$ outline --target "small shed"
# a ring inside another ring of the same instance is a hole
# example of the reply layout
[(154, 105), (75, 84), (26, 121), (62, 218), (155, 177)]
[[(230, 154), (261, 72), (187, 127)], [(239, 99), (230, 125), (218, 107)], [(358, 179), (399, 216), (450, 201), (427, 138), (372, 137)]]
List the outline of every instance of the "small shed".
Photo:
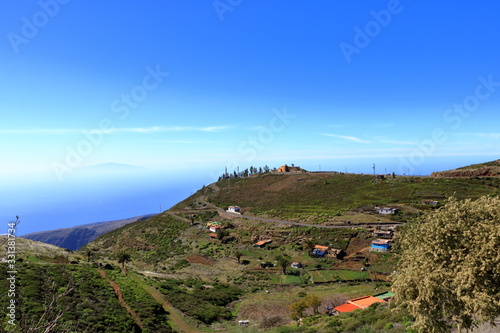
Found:
[(330, 258), (338, 259), (342, 259), (345, 255), (346, 254), (344, 250), (340, 249), (336, 249), (330, 248), (328, 250), (327, 256)]
[(370, 251), (379, 252), (390, 252), (391, 242), (391, 240), (383, 239), (379, 239), (372, 241)]
[(389, 230), (374, 230), (373, 235), (374, 237), (385, 238), (392, 238), (393, 234), (393, 232)]
[(216, 226), (210, 226), (209, 229), (211, 232), (216, 233), (217, 233), (225, 227), (223, 226), (218, 225)]
[(312, 254), (319, 256), (323, 256), (327, 254), (329, 249), (330, 248), (326, 246), (316, 245), (315, 246), (312, 252), (314, 253)]
[(254, 244), (254, 247), (259, 247), (261, 248), (268, 244), (272, 242), (271, 238), (266, 240), (262, 240)]

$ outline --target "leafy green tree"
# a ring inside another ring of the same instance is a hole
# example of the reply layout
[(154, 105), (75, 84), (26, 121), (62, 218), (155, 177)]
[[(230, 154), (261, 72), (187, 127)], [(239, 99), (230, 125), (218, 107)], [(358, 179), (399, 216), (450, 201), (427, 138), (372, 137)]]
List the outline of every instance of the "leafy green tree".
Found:
[(238, 250), (237, 249), (234, 253), (235, 258), (236, 257), (238, 264), (240, 264), (240, 261), (242, 256), (242, 252)]
[(222, 240), (225, 237), (229, 236), (229, 232), (227, 230), (223, 229), (222, 229), (220, 230), (219, 230), (217, 234), (217, 238), (218, 240)]
[(85, 252), (85, 253), (87, 257), (88, 262), (90, 262), (92, 258), (92, 251), (91, 249), (87, 249)]
[(308, 307), (307, 303), (306, 303), (305, 299), (303, 299), (291, 304), (290, 307), (290, 315), (292, 319), (297, 320), (299, 326), (300, 322), (299, 319), (300, 319), (304, 316), (303, 313)]
[(393, 276), (396, 302), (401, 308), (406, 309), (416, 318), (414, 327), (422, 332), (448, 332), (452, 324), (457, 324), (459, 329), (470, 329), (482, 322), (492, 322), (500, 313), (500, 197), (483, 197), (475, 201), (470, 200), (460, 201), (452, 197), (444, 207), (423, 217), (420, 221), (407, 225), (402, 233), (400, 240), (402, 255), (397, 271)]
[(316, 244), (314, 240), (310, 239), (303, 241), (304, 246), (307, 250), (309, 255), (311, 256)]
[(321, 301), (317, 296), (313, 295), (308, 295), (304, 300), (307, 306), (312, 308), (314, 314), (318, 314), (318, 309), (322, 302)]
[(282, 267), (283, 273), (284, 274), (286, 275), (286, 268), (290, 265), (291, 261), (291, 258), (287, 255), (279, 255), (275, 257), (275, 258), (278, 263), (278, 265)]
[(124, 252), (120, 252), (118, 255), (118, 263), (120, 263), (122, 264), (122, 268), (124, 268), (125, 263), (131, 261), (131, 257), (129, 253)]

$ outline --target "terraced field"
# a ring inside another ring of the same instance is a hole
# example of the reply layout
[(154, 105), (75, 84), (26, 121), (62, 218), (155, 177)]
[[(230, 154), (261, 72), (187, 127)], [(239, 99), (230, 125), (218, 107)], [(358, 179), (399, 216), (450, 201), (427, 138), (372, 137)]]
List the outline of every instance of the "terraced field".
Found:
[(312, 281), (315, 283), (322, 283), (340, 281), (348, 281), (363, 280), (368, 279), (368, 273), (360, 271), (336, 270), (316, 270), (308, 272), (312, 275)]

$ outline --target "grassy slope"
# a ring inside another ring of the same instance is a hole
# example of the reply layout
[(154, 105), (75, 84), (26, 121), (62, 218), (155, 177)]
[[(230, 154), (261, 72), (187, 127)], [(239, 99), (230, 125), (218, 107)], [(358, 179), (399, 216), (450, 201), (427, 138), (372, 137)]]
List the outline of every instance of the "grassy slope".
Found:
[(483, 179), (447, 179), (424, 177), (397, 177), (374, 181), (374, 176), (350, 174), (318, 174), (310, 173), (293, 175), (273, 174), (265, 174), (254, 177), (237, 179), (215, 183), (221, 189), (217, 192), (211, 188), (206, 188), (197, 193), (192, 197), (174, 207), (181, 208), (193, 204), (193, 197), (205, 194), (211, 202), (220, 207), (232, 205), (240, 205), (245, 211), (258, 215), (266, 215), (285, 218), (304, 219), (310, 217), (330, 218), (344, 211), (367, 205), (372, 206), (394, 204), (402, 204), (418, 208), (426, 208), (421, 205), (421, 199), (433, 199), (442, 202), (452, 195), (460, 199), (467, 198), (475, 198), (493, 193), (500, 193), (498, 188), (500, 184), (492, 184), (497, 187), (492, 189), (491, 184), (485, 184)]
[(497, 177), (500, 176), (500, 160), (493, 161), (461, 167), (455, 169), (433, 173), (432, 176), (454, 177), (467, 176), (483, 175), (488, 174), (488, 175)]
[[(27, 327), (33, 327), (39, 321), (47, 306), (51, 303), (54, 296), (63, 294), (67, 288), (74, 288), (66, 296), (58, 297), (54, 308), (44, 317), (50, 321), (54, 319), (59, 311), (65, 312), (57, 326), (62, 332), (64, 327), (79, 332), (134, 332), (134, 323), (125, 310), (120, 305), (116, 299), (113, 291), (91, 266), (85, 265), (81, 266), (76, 265), (17, 263), (16, 286), (17, 314), (16, 325), (28, 332)], [(6, 292), (0, 295), (1, 304), (7, 304), (10, 300)], [(7, 290), (7, 279), (0, 279), (0, 290)], [(7, 264), (1, 264), (0, 267), (3, 271), (7, 271)], [(2, 321), (2, 328), (13, 328)]]
[(146, 220), (130, 224), (99, 237), (94, 241), (85, 246), (83, 250), (92, 249), (98, 250), (99, 255), (112, 257), (121, 251), (126, 251), (138, 262), (143, 262), (152, 265), (163, 259), (176, 255), (185, 253), (187, 249), (178, 238), (179, 234), (189, 226), (185, 223), (181, 222), (168, 215), (158, 215)]
[(27, 259), (33, 262), (38, 262), (47, 260), (51, 262), (66, 262), (76, 260), (76, 255), (72, 251), (49, 244), (20, 237), (12, 238), (8, 239), (7, 236), (2, 235), (0, 238), (0, 245), (3, 249), (8, 246), (8, 240), (15, 240), (15, 249), (17, 258)]

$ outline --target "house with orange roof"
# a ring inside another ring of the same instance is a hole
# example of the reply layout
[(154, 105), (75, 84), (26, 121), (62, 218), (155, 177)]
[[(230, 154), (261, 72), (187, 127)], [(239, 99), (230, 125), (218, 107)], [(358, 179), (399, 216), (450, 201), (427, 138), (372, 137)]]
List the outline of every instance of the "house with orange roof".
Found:
[(302, 173), (306, 172), (306, 171), (299, 167), (292, 164), (292, 166), (289, 166), (286, 164), (277, 169), (278, 174), (279, 173), (298, 173), (302, 172)]
[(367, 308), (371, 305), (375, 303), (387, 303), (387, 302), (383, 300), (373, 296), (366, 296), (362, 297), (350, 300), (347, 302), (357, 306), (362, 309), (366, 309)]
[(312, 251), (314, 255), (321, 256), (323, 256), (328, 253), (329, 247), (320, 245), (315, 245), (313, 251)]
[(268, 244), (272, 242), (272, 239), (268, 239), (266, 240), (262, 240), (254, 244), (254, 247), (259, 247), (261, 248)]
[(357, 309), (365, 309), (372, 305), (372, 304), (379, 303), (387, 303), (387, 302), (383, 300), (373, 296), (363, 296), (363, 297), (352, 299), (347, 301), (346, 303), (334, 308), (333, 310), (334, 310), (338, 313), (345, 312), (349, 312), (353, 311)]
[(356, 310), (356, 309), (360, 309), (359, 307), (353, 304), (348, 303), (344, 303), (346, 304), (343, 304), (332, 309), (338, 313), (346, 312), (350, 312)]

